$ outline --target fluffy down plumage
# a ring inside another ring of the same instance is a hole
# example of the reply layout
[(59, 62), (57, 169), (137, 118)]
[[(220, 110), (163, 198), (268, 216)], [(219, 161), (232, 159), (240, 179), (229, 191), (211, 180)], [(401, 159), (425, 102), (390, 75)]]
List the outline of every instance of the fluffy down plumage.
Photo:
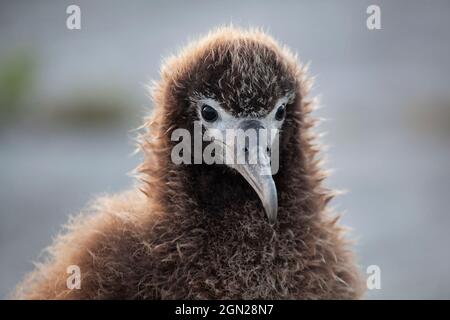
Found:
[[(319, 149), (312, 130), (316, 122), (310, 114), (315, 100), (307, 98), (311, 83), (293, 55), (263, 32), (226, 27), (218, 29), (199, 41), (194, 42), (176, 56), (169, 58), (162, 69), (161, 80), (153, 86), (152, 93), (155, 109), (144, 125), (145, 130), (140, 137), (140, 148), (144, 155), (144, 162), (138, 169), (139, 182), (134, 189), (124, 193), (99, 199), (84, 213), (69, 221), (65, 230), (48, 249), (48, 255), (18, 287), (16, 297), (27, 299), (252, 299), (349, 299), (362, 297), (363, 285), (353, 255), (345, 239), (345, 231), (338, 223), (338, 217), (326, 207), (335, 194), (322, 185), (327, 174), (320, 168)], [(170, 159), (171, 142), (169, 133), (176, 128), (187, 128), (195, 117), (190, 107), (189, 96), (197, 94), (203, 84), (206, 92), (235, 107), (229, 110), (237, 115), (256, 114), (275, 97), (291, 86), (297, 96), (287, 112), (281, 136), (280, 171), (274, 176), (279, 198), (278, 221), (272, 228), (262, 216), (263, 209), (257, 195), (242, 177), (227, 167), (216, 165), (174, 165)], [(81, 289), (68, 289), (66, 285), (68, 265), (79, 265), (82, 277)]]

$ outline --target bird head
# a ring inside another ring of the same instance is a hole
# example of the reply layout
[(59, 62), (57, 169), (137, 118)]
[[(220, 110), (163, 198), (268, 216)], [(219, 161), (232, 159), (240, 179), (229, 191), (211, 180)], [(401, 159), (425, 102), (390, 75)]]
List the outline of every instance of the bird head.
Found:
[[(204, 38), (189, 45), (178, 55), (168, 59), (162, 69), (162, 80), (153, 86), (153, 96), (156, 106), (156, 116), (151, 119), (155, 122), (159, 114), (160, 124), (168, 135), (178, 130), (186, 130), (193, 141), (188, 156), (185, 149), (183, 156), (189, 159), (188, 164), (193, 166), (198, 165), (226, 166), (238, 172), (256, 192), (262, 204), (270, 224), (277, 222), (278, 200), (277, 188), (274, 177), (283, 161), (283, 150), (289, 147), (289, 136), (293, 131), (285, 129), (299, 125), (298, 110), (303, 92), (301, 86), (303, 71), (298, 65), (295, 56), (264, 33), (257, 30), (243, 30), (231, 27), (216, 30)], [(196, 142), (196, 125), (201, 135), (201, 143)], [(197, 146), (200, 151), (200, 159), (195, 152)], [(168, 146), (174, 147), (175, 142), (166, 142)], [(214, 161), (206, 159), (209, 155)]]

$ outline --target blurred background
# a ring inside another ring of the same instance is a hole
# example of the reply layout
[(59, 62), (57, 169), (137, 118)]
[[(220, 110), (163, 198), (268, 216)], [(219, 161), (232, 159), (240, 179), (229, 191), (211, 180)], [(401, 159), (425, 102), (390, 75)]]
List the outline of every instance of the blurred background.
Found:
[[(215, 26), (231, 23), (241, 26), (260, 26), (296, 51), (303, 62), (311, 62), (311, 74), (317, 77), (314, 94), (320, 95), (322, 108), (315, 115), (325, 118), (318, 131), (329, 132), (323, 139), (329, 146), (328, 165), (336, 170), (327, 184), (349, 192), (333, 201), (334, 207), (343, 213), (343, 222), (353, 229), (351, 236), (358, 241), (356, 247), (363, 273), (370, 264), (381, 267), (381, 289), (368, 291), (367, 299), (450, 298), (450, 90), (450, 1), (242, 1), (0, 1), (0, 298), (6, 298), (19, 280), (30, 270), (42, 249), (50, 243), (70, 214), (76, 214), (98, 194), (119, 192), (133, 184), (133, 179), (127, 174), (140, 162), (140, 156), (131, 156), (134, 149), (132, 129), (138, 127), (142, 117), (153, 107), (144, 86), (152, 79), (157, 79), (162, 58)], [(381, 6), (381, 30), (368, 30), (366, 9), (371, 3)], [(66, 9), (72, 3), (81, 7), (81, 30), (68, 30)]]

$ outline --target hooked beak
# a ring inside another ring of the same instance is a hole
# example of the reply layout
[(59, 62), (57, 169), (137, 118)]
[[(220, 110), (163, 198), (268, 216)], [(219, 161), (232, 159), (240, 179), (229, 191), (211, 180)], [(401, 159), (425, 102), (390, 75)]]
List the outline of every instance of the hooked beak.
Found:
[(247, 181), (257, 193), (262, 203), (269, 221), (272, 225), (276, 223), (278, 204), (277, 194), (277, 190), (273, 179), (271, 175), (262, 175), (260, 174), (262, 168), (258, 165), (250, 165), (244, 164), (242, 165), (236, 165), (236, 169)]
[[(237, 128), (246, 133), (253, 130), (257, 133), (256, 143), (244, 138), (244, 145), (238, 143), (233, 146), (227, 146), (236, 150), (237, 163), (230, 165), (234, 168), (241, 174), (252, 187), (260, 198), (270, 224), (274, 225), (277, 217), (278, 203), (277, 191), (275, 183), (272, 176), (270, 156), (270, 149), (271, 143), (267, 134), (263, 135), (259, 134), (260, 130), (266, 130), (259, 120), (243, 120)], [(245, 161), (239, 161), (240, 159)]]

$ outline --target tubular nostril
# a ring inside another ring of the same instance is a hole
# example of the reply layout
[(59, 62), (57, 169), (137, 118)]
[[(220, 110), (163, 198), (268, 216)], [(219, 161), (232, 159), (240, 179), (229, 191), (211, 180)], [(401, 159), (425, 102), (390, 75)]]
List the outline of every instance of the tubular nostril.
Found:
[(248, 153), (249, 151), (248, 147), (245, 147), (244, 150), (245, 153)]

